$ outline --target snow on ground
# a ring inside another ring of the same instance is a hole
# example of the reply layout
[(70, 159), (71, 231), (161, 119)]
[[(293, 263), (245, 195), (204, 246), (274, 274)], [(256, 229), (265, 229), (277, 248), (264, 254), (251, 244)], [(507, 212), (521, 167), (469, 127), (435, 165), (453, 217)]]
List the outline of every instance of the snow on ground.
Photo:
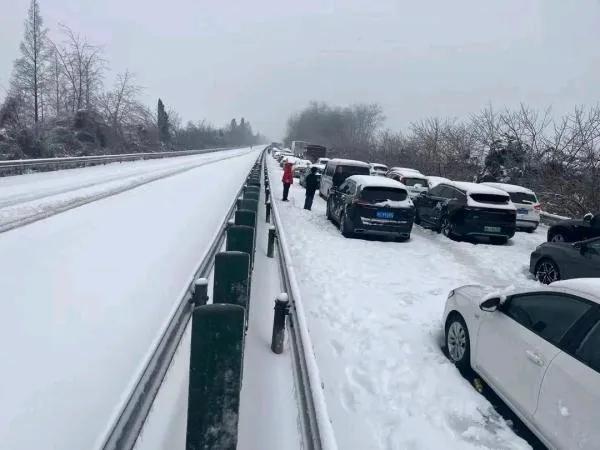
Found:
[[(337, 228), (325, 218), (325, 201), (316, 197), (312, 212), (303, 210), (304, 191), (297, 183), (292, 186), (289, 203), (279, 202), (278, 207), (286, 232), (308, 319), (312, 339), (339, 448), (348, 449), (523, 449), (529, 446), (512, 431), (486, 400), (476, 392), (445, 357), (440, 348), (443, 338), (441, 318), (447, 293), (459, 285), (474, 283), (505, 287), (509, 285), (533, 285), (537, 283), (528, 275), (529, 253), (545, 239), (545, 228), (531, 234), (519, 233), (505, 246), (456, 242), (415, 225), (410, 241), (402, 243), (343, 238)], [(275, 200), (282, 196), (281, 169), (268, 157)]]
[(75, 206), (167, 176), (176, 174), (213, 161), (246, 153), (250, 149), (238, 149), (205, 154), (156, 160), (138, 161), (110, 164), (85, 168), (36, 173), (0, 178), (0, 232), (35, 218), (42, 218), (64, 209)]
[(78, 450), (95, 448), (126, 397), (205, 253), (244, 179), (259, 154), (256, 150), (238, 157), (216, 162), (59, 214), (47, 219), (0, 234), (0, 285), (2, 289), (2, 306), (0, 318), (0, 354), (2, 358), (2, 373), (0, 377), (0, 449), (21, 450), (42, 449)]

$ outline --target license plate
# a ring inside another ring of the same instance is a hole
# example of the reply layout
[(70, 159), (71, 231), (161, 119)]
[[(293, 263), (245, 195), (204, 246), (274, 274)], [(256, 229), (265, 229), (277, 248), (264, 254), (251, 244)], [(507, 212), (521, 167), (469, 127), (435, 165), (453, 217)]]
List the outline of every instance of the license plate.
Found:
[(501, 228), (500, 227), (488, 226), (484, 226), (484, 231), (486, 232), (490, 232), (497, 233), (501, 232)]
[(529, 213), (529, 210), (525, 208), (520, 208), (518, 209), (517, 210), (517, 214), (526, 215)]
[(377, 211), (376, 213), (376, 217), (382, 219), (393, 219), (394, 217), (394, 213), (391, 211)]

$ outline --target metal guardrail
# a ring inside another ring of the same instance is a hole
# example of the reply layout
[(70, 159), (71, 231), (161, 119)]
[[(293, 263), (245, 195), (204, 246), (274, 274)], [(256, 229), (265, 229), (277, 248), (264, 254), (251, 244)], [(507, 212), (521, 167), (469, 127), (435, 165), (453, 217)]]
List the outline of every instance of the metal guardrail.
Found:
[(43, 171), (80, 167), (118, 162), (151, 159), (158, 159), (183, 156), (187, 156), (231, 149), (237, 147), (224, 147), (208, 149), (166, 152), (135, 153), (112, 155), (102, 155), (92, 156), (33, 159), (11, 160), (0, 161), (0, 176), (26, 172), (28, 170), (45, 170)]
[(286, 237), (275, 201), (271, 201), (273, 222), (276, 228), (279, 267), (282, 283), (283, 292), (287, 293), (291, 305), (288, 324), (297, 397), (299, 402), (298, 409), (304, 448), (311, 450), (338, 450), (334, 432), (328, 414), (318, 367), (314, 353), (302, 304), (301, 296), (287, 243)]
[(190, 302), (195, 280), (208, 277), (214, 266), (215, 256), (223, 246), (225, 242), (228, 222), (234, 215), (237, 197), (241, 196), (246, 178), (243, 182), (211, 244), (190, 281), (177, 307), (139, 378), (118, 416), (103, 439), (100, 447), (104, 450), (132, 450), (141, 432), (150, 410), (192, 315), (193, 306)]
[(540, 213), (540, 221), (542, 224), (551, 226), (563, 220), (570, 219), (567, 217), (552, 214), (542, 211)]

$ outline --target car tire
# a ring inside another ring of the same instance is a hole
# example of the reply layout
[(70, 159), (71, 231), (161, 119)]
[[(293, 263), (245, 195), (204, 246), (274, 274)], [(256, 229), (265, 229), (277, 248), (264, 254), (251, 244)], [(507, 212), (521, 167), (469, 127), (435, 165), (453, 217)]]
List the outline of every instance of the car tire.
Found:
[(470, 339), (467, 326), (462, 316), (457, 313), (452, 313), (447, 320), (445, 328), (445, 342), (448, 355), (450, 359), (460, 371), (467, 371), (471, 369), (470, 358)]
[(354, 235), (352, 227), (349, 223), (349, 220), (347, 216), (347, 212), (345, 210), (340, 219), (340, 230), (343, 236), (347, 238), (351, 238)]
[(440, 223), (440, 232), (445, 236), (450, 239), (455, 239), (458, 237), (457, 236), (454, 230), (454, 225), (450, 219), (447, 215), (446, 215), (441, 218)]
[(331, 212), (330, 201), (328, 200), (326, 204), (326, 217), (329, 221), (333, 222), (333, 217)]
[(490, 242), (495, 245), (504, 245), (507, 243), (508, 239), (509, 238), (503, 237), (490, 237)]
[(410, 234), (409, 236), (401, 235), (395, 238), (396, 242), (405, 242), (409, 240), (410, 238)]
[(552, 259), (548, 258), (543, 258), (536, 264), (535, 271), (534, 275), (538, 281), (544, 284), (549, 284), (555, 281), (559, 281), (561, 279), (559, 270), (558, 266)]

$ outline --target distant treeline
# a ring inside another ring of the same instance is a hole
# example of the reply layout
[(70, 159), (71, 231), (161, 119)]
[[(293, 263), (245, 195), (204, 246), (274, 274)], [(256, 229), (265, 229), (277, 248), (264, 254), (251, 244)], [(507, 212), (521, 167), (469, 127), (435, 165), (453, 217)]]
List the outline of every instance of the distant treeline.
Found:
[(253, 133), (250, 123), (243, 118), (238, 125), (236, 118), (224, 127), (215, 127), (203, 121), (182, 126), (176, 111), (165, 109), (164, 103), (158, 98), (156, 108), (149, 108), (139, 100), (142, 89), (129, 71), (119, 74), (112, 86), (105, 86), (104, 79), (109, 67), (101, 47), (89, 42), (86, 37), (63, 25), (59, 27), (59, 41), (50, 39), (41, 14), (38, 0), (32, 0), (25, 22), (24, 36), (20, 46), (20, 57), (15, 61), (9, 88), (4, 99), (0, 99), (0, 159), (90, 155), (94, 154), (205, 148), (215, 146), (250, 145), (266, 141), (261, 135)]
[(591, 211), (600, 211), (600, 107), (577, 108), (571, 113), (554, 120), (548, 110), (538, 111), (523, 105), (518, 109), (497, 111), (490, 106), (466, 120), (433, 117), (412, 123), (405, 133), (383, 129), (384, 115), (380, 106), (374, 104), (345, 107), (333, 107), (326, 104), (313, 102), (308, 107), (288, 118), (286, 144), (296, 139), (327, 145), (334, 155), (395, 166), (416, 168), (425, 174), (445, 177), (456, 180), (479, 181), (496, 181), (518, 184), (534, 189), (542, 199), (544, 210), (576, 217)]

